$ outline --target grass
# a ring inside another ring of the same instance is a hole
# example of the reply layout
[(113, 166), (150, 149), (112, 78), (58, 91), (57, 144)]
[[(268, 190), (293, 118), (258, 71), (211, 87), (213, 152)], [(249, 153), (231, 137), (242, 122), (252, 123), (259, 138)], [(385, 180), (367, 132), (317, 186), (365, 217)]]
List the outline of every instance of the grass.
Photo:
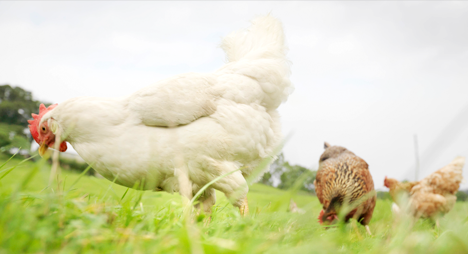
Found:
[[(391, 201), (379, 199), (370, 226), (374, 236), (368, 236), (363, 227), (354, 222), (328, 229), (321, 228), (316, 219), (321, 207), (316, 197), (303, 193), (288, 192), (257, 184), (252, 185), (249, 194), (250, 217), (242, 218), (221, 193), (217, 193), (217, 201), (209, 224), (205, 215), (188, 214), (182, 204), (180, 195), (160, 192), (141, 192), (116, 185), (109, 181), (90, 176), (80, 176), (73, 172), (62, 172), (63, 183), (60, 190), (47, 186), (51, 166), (41, 162), (27, 161), (19, 165), (20, 160), (13, 159), (0, 169), (0, 178), (13, 166), (18, 166), (0, 180), (0, 253), (358, 253), (468, 253), (468, 203), (458, 202), (453, 210), (440, 221), (441, 227), (436, 229), (430, 220), (419, 220), (412, 226), (410, 222), (403, 219), (396, 221), (391, 212)], [(287, 212), (290, 197), (306, 212), (302, 214)], [(8, 158), (0, 157), (0, 165)]]

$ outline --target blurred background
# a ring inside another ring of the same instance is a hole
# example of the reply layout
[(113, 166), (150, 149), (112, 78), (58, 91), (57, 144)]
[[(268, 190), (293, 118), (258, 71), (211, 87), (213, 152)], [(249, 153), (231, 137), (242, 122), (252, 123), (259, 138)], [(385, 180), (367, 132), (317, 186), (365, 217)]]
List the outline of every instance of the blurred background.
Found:
[[(387, 176), (403, 180), (418, 180), (447, 164), (457, 156), (468, 156), (468, 6), (468, 2), (305, 2), (228, 2), (152, 2), (0, 2), (0, 98), (0, 151), (5, 154), (18, 152), (27, 157), (38, 147), (31, 146), (32, 140), (27, 129), (27, 120), (33, 112), (37, 113), (40, 102), (59, 103), (77, 96), (119, 97), (124, 96), (164, 78), (187, 72), (212, 72), (223, 65), (225, 58), (219, 46), (222, 37), (240, 27), (248, 27), (248, 21), (258, 15), (269, 13), (281, 19), (285, 29), (295, 90), (286, 103), (280, 106), (284, 135), (292, 135), (271, 170), (261, 182), (286, 189), (306, 170), (315, 170), (325, 142), (346, 147), (368, 162), (377, 189), (384, 190), (383, 179)], [(82, 169), (87, 166), (72, 153), (62, 157), (65, 167)], [(313, 192), (313, 176), (304, 185), (303, 189)], [(466, 181), (461, 189), (468, 189)], [(468, 179), (467, 168), (463, 175)]]

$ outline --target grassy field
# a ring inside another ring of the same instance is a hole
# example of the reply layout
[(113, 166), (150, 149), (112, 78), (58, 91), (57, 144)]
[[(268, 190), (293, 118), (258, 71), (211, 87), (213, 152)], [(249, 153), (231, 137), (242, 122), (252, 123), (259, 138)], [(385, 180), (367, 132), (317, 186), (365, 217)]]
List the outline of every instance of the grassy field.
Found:
[[(47, 187), (50, 167), (42, 162), (26, 162), (19, 164), (21, 160), (13, 159), (0, 169), (0, 253), (359, 253), (468, 253), (468, 203), (459, 202), (451, 212), (441, 219), (441, 228), (435, 228), (432, 221), (420, 220), (414, 224), (404, 218), (393, 219), (389, 200), (378, 200), (370, 226), (374, 236), (367, 235), (363, 227), (354, 222), (325, 230), (318, 224), (317, 217), (321, 207), (316, 197), (303, 193), (287, 192), (259, 184), (252, 185), (249, 195), (250, 216), (244, 218), (240, 216), (238, 210), (231, 206), (222, 193), (217, 193), (218, 200), (209, 223), (206, 216), (188, 212), (182, 204), (180, 196), (175, 194), (136, 191), (113, 184), (108, 180), (87, 176), (80, 177), (77, 173), (63, 171), (61, 176), (63, 183), (58, 191), (56, 183), (53, 187)], [(290, 197), (306, 212), (302, 214), (287, 212)], [(4, 155), (0, 160), (0, 166), (6, 160)]]

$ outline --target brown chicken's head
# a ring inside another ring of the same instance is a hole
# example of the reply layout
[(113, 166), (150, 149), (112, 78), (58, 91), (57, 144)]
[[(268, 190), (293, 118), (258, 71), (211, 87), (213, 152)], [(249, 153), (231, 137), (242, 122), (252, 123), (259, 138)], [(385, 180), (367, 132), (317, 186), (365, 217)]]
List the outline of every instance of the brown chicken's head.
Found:
[(333, 212), (325, 214), (324, 210), (321, 210), (320, 214), (319, 215), (318, 220), (320, 224), (330, 225), (334, 223), (339, 220), (338, 216), (337, 216), (336, 212)]
[(339, 221), (338, 215), (338, 211), (340, 211), (344, 200), (342, 195), (335, 195), (330, 201), (327, 207), (325, 204), (319, 215), (319, 223), (321, 224), (330, 225), (335, 223)]
[[(42, 103), (39, 108), (39, 115), (35, 114), (32, 114), (33, 119), (28, 121), (31, 134), (34, 139), (40, 146), (38, 150), (39, 154), (43, 156), (49, 147), (53, 147), (55, 143), (55, 135), (48, 125), (47, 121), (40, 123), (43, 116), (48, 112), (55, 108), (57, 104), (52, 105), (47, 108)], [(60, 145), (59, 150), (63, 152), (67, 150), (67, 145), (64, 140)]]
[(394, 185), (394, 180), (396, 179), (388, 178), (386, 175), (384, 181), (384, 186), (388, 188), (391, 188), (389, 187)]
[(398, 184), (398, 180), (391, 178), (387, 178), (387, 175), (384, 180), (384, 186), (390, 189), (391, 188), (396, 185)]
[(325, 151), (322, 154), (319, 160), (319, 164), (328, 159), (337, 158), (343, 154), (348, 153), (353, 154), (352, 152), (343, 147), (339, 146), (332, 146), (328, 143), (326, 142), (324, 143), (324, 147)]

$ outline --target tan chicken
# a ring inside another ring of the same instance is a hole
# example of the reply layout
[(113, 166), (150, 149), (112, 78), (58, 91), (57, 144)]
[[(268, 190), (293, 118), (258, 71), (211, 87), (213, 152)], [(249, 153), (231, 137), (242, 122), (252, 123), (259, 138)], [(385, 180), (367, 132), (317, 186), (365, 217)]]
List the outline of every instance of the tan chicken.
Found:
[(357, 219), (366, 229), (369, 234), (371, 234), (368, 225), (372, 217), (373, 211), (375, 207), (376, 199), (373, 180), (368, 168), (368, 164), (364, 160), (357, 156), (352, 152), (343, 147), (337, 146), (330, 146), (326, 141), (324, 146), (325, 150), (321, 156), (319, 162), (319, 168), (314, 183), (317, 196), (320, 202), (323, 206), (323, 210), (320, 212), (319, 219), (320, 224), (331, 224), (338, 220), (340, 210), (347, 204), (351, 206), (358, 205), (344, 216), (345, 222), (352, 218)]
[(418, 181), (408, 182), (400, 182), (396, 179), (390, 178), (385, 177), (384, 184), (389, 190), (390, 195), (392, 198), (394, 202), (392, 205), (392, 211), (396, 214), (400, 212), (400, 207), (405, 203), (405, 199), (407, 203), (407, 201), (412, 188), (419, 183)]
[(422, 217), (435, 219), (437, 226), (438, 224), (438, 216), (449, 212), (453, 207), (456, 201), (456, 194), (463, 179), (462, 175), (463, 171), (462, 171), (465, 161), (465, 157), (456, 157), (451, 163), (431, 174), (422, 180), (418, 182), (405, 183), (403, 184), (394, 179), (386, 178), (383, 184), (390, 189), (390, 193), (395, 202), (401, 207), (403, 205), (397, 196), (395, 196), (397, 192), (408, 191), (409, 195), (409, 204), (408, 208), (410, 213), (417, 218)]

